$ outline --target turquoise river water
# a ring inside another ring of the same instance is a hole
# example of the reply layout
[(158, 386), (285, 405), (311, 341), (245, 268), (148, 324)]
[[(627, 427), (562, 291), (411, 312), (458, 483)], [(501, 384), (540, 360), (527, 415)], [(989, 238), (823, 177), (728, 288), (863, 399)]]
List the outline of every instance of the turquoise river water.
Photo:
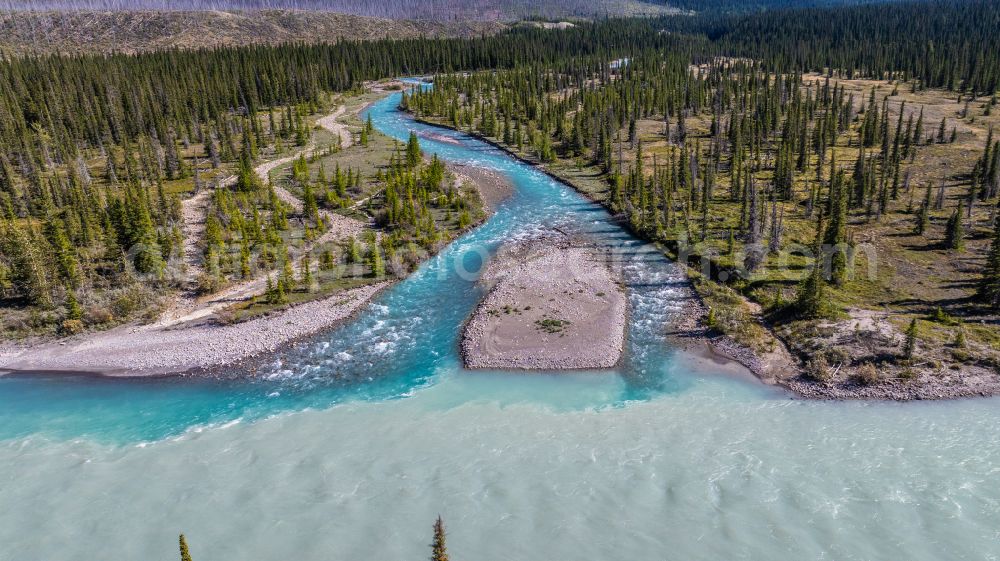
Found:
[[(427, 153), (500, 171), (514, 183), (516, 192), (484, 226), (467, 234), (375, 301), (354, 321), (273, 357), (252, 380), (106, 380), (87, 377), (21, 376), (0, 379), (0, 560), (175, 560), (177, 533), (186, 532), (197, 560), (244, 561), (377, 559), (383, 561), (427, 558), (432, 520), (440, 513), (446, 521), (453, 560), (497, 560), (898, 559), (1000, 559), (1000, 401), (983, 399), (936, 403), (818, 403), (798, 400), (673, 351), (661, 335), (663, 324), (682, 309), (678, 270), (614, 224), (603, 210), (543, 174), (466, 135), (417, 124), (396, 110), (398, 93), (369, 108), (377, 129), (401, 140), (415, 129)], [(544, 373), (467, 372), (461, 369), (457, 348), (460, 327), (481, 295), (473, 273), (501, 240), (528, 235), (550, 225), (570, 229), (621, 250), (632, 313), (625, 360), (612, 372)]]

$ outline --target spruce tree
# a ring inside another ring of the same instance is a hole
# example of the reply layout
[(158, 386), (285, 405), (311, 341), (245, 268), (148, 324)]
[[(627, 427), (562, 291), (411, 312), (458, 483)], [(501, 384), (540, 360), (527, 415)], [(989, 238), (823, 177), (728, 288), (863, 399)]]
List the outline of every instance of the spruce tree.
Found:
[(406, 148), (406, 158), (407, 166), (412, 169), (415, 169), (420, 162), (421, 158), (421, 150), (418, 139), (415, 132), (411, 131), (409, 137)]
[(847, 242), (846, 234), (848, 217), (847, 206), (846, 182), (844, 174), (840, 171), (831, 183), (829, 205), (830, 221), (824, 233), (823, 242), (832, 251), (831, 262), (831, 281), (838, 285), (842, 285), (846, 281), (847, 265), (847, 259), (845, 246)]
[(334, 260), (334, 256), (332, 250), (327, 248), (322, 251), (320, 255), (319, 265), (320, 271), (329, 271), (333, 269), (335, 265)]
[(240, 160), (237, 175), (237, 190), (244, 192), (255, 192), (261, 188), (261, 180), (253, 168), (252, 161), (245, 151)]
[(369, 265), (374, 276), (378, 278), (385, 276), (385, 270), (384, 261), (381, 254), (381, 251), (377, 244), (372, 244), (369, 256)]
[(247, 280), (251, 275), (250, 257), (251, 257), (249, 245), (245, 239), (241, 242), (240, 261), (240, 277)]
[(446, 540), (445, 531), (441, 517), (439, 515), (433, 527), (434, 535), (432, 545), (432, 556), (431, 561), (447, 561), (449, 559), (446, 548)]
[(282, 264), (282, 269), (277, 283), (278, 288), (286, 292), (291, 291), (294, 285), (294, 272), (291, 259), (289, 257), (287, 248), (282, 248), (281, 254)]
[(959, 202), (959, 205), (950, 217), (946, 225), (945, 239), (944, 244), (947, 249), (958, 251), (963, 251), (964, 247), (964, 233), (962, 211), (962, 202)]
[(279, 279), (274, 288), (274, 293), (273, 304), (282, 304), (287, 302), (287, 297), (285, 287), (285, 282)]
[(804, 318), (816, 318), (824, 315), (826, 305), (825, 298), (826, 283), (822, 276), (824, 262), (822, 248), (824, 225), (823, 213), (820, 212), (817, 222), (815, 240), (813, 245), (814, 257), (814, 264), (810, 273), (801, 284), (796, 298), (795, 307), (799, 315)]
[(71, 290), (67, 290), (66, 306), (67, 310), (66, 318), (72, 320), (79, 320), (82, 316), (82, 309), (76, 297), (75, 293)]
[(917, 318), (913, 318), (910, 323), (905, 333), (906, 337), (903, 349), (903, 356), (907, 361), (912, 360), (916, 349), (918, 330)]
[(306, 290), (310, 292), (314, 291), (311, 260), (311, 255), (307, 251), (300, 259), (300, 279), (302, 287)]
[(1000, 307), (1000, 220), (995, 220), (993, 238), (987, 256), (986, 263), (984, 267), (978, 289), (978, 294), (988, 306), (995, 308)]
[(189, 549), (184, 534), (180, 534), (179, 539), (180, 561), (192, 561), (192, 558), (189, 552)]
[(361, 252), (357, 238), (352, 237), (348, 242), (348, 262), (351, 264), (358, 264), (361, 260)]
[(269, 273), (266, 277), (265, 299), (267, 303), (272, 304), (276, 303), (277, 299), (276, 293), (274, 289), (274, 284)]
[(925, 203), (918, 208), (915, 214), (914, 226), (913, 233), (916, 235), (923, 235), (926, 231), (927, 227), (929, 224), (929, 212), (928, 205)]
[(18, 224), (14, 222), (1, 224), (0, 248), (9, 258), (11, 262), (10, 273), (10, 281), (19, 292), (27, 297), (28, 301), (41, 308), (49, 308), (52, 304), (51, 293), (50, 274), (46, 265), (46, 260), (35, 239)]

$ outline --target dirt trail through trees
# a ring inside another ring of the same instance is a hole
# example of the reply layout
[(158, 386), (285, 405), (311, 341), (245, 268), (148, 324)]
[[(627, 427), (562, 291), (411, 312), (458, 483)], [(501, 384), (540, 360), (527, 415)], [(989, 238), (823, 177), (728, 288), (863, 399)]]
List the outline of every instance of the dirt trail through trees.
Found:
[[(182, 202), (184, 245), (184, 256), (186, 267), (185, 283), (187, 288), (162, 315), (157, 325), (166, 327), (207, 317), (233, 303), (245, 300), (263, 291), (266, 285), (267, 273), (234, 285), (202, 299), (198, 295), (198, 279), (204, 272), (202, 250), (199, 243), (203, 236), (209, 203), (216, 188), (230, 186), (236, 182), (236, 176), (232, 174), (211, 186), (203, 186), (199, 192)], [(360, 221), (320, 209), (320, 216), (326, 226), (326, 231), (318, 238), (303, 248), (303, 253), (311, 251), (316, 245), (361, 235), (366, 224)], [(346, 112), (346, 106), (341, 105), (332, 113), (316, 121), (318, 125), (340, 137), (342, 150), (353, 145), (353, 136), (347, 126), (336, 120)], [(262, 163), (254, 170), (265, 184), (270, 183), (270, 173), (281, 166), (290, 163), (302, 155), (312, 155), (317, 149), (314, 142), (292, 155)], [(275, 192), (279, 199), (290, 206), (297, 213), (302, 213), (303, 201), (287, 190), (275, 184)]]

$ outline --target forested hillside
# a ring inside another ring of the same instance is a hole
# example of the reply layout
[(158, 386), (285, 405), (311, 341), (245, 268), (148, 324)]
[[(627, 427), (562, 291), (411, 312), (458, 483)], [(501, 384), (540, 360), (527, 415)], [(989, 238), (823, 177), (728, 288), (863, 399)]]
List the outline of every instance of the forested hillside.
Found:
[(392, 20), (322, 11), (295, 11), (279, 10), (244, 12), (199, 11), (61, 11), (57, 12), (17, 11), (0, 12), (0, 52), (15, 54), (134, 52), (181, 48), (189, 49), (258, 44), (311, 43), (329, 43), (345, 39), (405, 39), (423, 37), (476, 37), (501, 31), (505, 26), (496, 22), (409, 20)]
[(915, 36), (943, 16), (926, 5), (851, 9), (841, 12), (794, 11), (782, 16), (791, 31), (813, 20), (850, 22), (859, 37), (870, 27), (908, 29), (898, 37), (882, 32), (886, 44), (858, 43), (851, 64), (824, 70), (819, 62), (851, 43), (827, 42), (817, 28), (815, 52), (802, 48), (793, 31), (786, 50), (734, 42), (727, 31), (709, 49), (743, 56), (690, 57), (673, 49), (637, 51), (631, 59), (586, 59), (563, 63), (528, 65), (509, 71), (439, 76), (431, 92), (412, 92), (403, 104), (416, 115), (484, 136), (562, 176), (627, 220), (633, 231), (662, 245), (697, 269), (695, 281), (711, 309), (708, 325), (767, 355), (775, 344), (760, 326), (757, 307), (790, 347), (809, 362), (808, 373), (826, 389), (805, 389), (802, 393), (839, 391), (888, 396), (906, 394), (895, 385), (901, 380), (939, 377), (946, 386), (965, 382), (942, 373), (947, 365), (974, 380), (999, 365), (996, 324), (1000, 290), (1000, 221), (996, 220), (1000, 178), (996, 85), (997, 49), (985, 40), (993, 26), (987, 4), (962, 7), (981, 18), (956, 14), (949, 22), (967, 31), (949, 43), (945, 36), (920, 58)]
[(164, 10), (173, 11), (206, 10), (303, 10), (332, 12), (382, 18), (448, 21), (478, 20), (509, 21), (531, 17), (553, 18), (656, 15), (677, 11), (665, 2), (658, 0), (406, 0), (373, 1), (369, 0), (215, 0), (207, 2), (194, 0), (44, 0), (40, 1), (6, 0), (1, 6), (13, 10), (75, 10), (98, 11)]
[(501, 19), (510, 20), (528, 17), (572, 17), (654, 15), (677, 10), (700, 13), (738, 13), (799, 7), (816, 7), (887, 2), (892, 0), (601, 0), (594, 1), (574, 0), (547, 0), (530, 2), (523, 0), (477, 0), (467, 1), (445, 0), (393, 0), (378, 2), (367, 0), (84, 0), (5, 0), (0, 6), (15, 10), (269, 10), (301, 10), (328, 11), (366, 16), (408, 19), (412, 18), (444, 20), (483, 19)]
[[(703, 35), (711, 40), (717, 54), (725, 56), (743, 56), (766, 62), (777, 70), (808, 70), (821, 72), (826, 68), (843, 69), (847, 76), (917, 78), (925, 85), (975, 89), (980, 92), (995, 92), (1000, 78), (997, 74), (998, 56), (996, 31), (1000, 26), (1000, 13), (995, 2), (978, 0), (969, 2), (949, 2), (891, 3), (835, 8), (815, 8), (765, 12), (750, 15), (706, 16), (691, 18), (666, 18), (660, 22), (664, 28), (676, 32)], [(960, 83), (968, 78), (973, 82)]]

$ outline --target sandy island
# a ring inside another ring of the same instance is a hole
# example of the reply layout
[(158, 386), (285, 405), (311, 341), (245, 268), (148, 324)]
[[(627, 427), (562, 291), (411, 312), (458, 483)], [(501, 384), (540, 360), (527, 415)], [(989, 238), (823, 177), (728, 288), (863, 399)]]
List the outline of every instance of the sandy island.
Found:
[(551, 235), (543, 238), (508, 244), (491, 260), (480, 280), (493, 285), (466, 325), (462, 342), (462, 354), (467, 368), (516, 369), (581, 369), (610, 368), (617, 364), (623, 352), (628, 306), (623, 285), (608, 265), (605, 252), (562, 236)]

